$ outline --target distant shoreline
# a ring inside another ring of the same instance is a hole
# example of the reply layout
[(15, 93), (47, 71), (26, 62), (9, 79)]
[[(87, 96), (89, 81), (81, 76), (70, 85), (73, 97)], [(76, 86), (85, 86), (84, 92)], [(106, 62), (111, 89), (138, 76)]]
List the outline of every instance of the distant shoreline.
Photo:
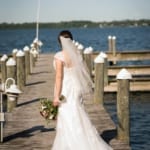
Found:
[[(48, 22), (42, 23), (44, 22), (39, 23), (41, 29), (42, 28), (93, 28), (97, 27), (101, 28), (106, 27), (126, 27), (131, 26), (135, 27), (140, 26), (150, 26), (150, 19), (142, 19), (140, 20), (129, 20), (115, 21), (107, 22), (105, 21), (101, 22), (85, 21), (70, 21), (54, 22)], [(3, 22), (5, 23), (0, 23), (0, 29), (30, 29), (34, 29), (36, 26), (36, 22), (26, 23), (7, 23)]]

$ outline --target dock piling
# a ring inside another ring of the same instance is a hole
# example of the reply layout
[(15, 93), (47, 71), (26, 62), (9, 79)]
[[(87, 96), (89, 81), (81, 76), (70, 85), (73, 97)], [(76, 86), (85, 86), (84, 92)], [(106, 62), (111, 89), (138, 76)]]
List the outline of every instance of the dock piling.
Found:
[(2, 56), (0, 62), (1, 60), (1, 90), (4, 91), (4, 84), (7, 78), (7, 74), (6, 63), (7, 59), (8, 61), (8, 56), (6, 55), (4, 55)]
[(107, 86), (108, 84), (108, 65), (107, 54), (103, 52), (102, 53), (101, 51), (100, 56), (104, 58), (104, 86)]
[(112, 39), (112, 49), (113, 55), (115, 58), (116, 54), (116, 36), (113, 36)]
[(84, 52), (84, 59), (87, 66), (89, 70), (90, 74), (91, 77), (92, 73), (93, 66), (92, 61), (92, 53), (93, 51), (92, 47), (89, 47), (85, 49)]
[(18, 51), (18, 49), (13, 49), (12, 54), (13, 57), (16, 61), (16, 55)]
[(130, 121), (129, 116), (130, 116), (129, 93), (129, 80), (132, 78), (130, 73), (125, 69), (123, 69), (118, 73), (117, 78), (118, 85), (117, 100), (117, 112), (118, 120), (117, 133), (117, 137), (119, 140), (123, 140), (125, 142), (129, 144), (130, 138)]
[(116, 36), (108, 36), (108, 51), (113, 54), (113, 64), (116, 64)]
[(94, 103), (98, 103), (97, 104), (99, 103), (103, 105), (104, 99), (104, 58), (99, 55), (99, 57), (98, 55), (94, 61), (95, 63), (95, 77), (94, 82), (95, 82), (94, 97)]
[(112, 52), (112, 36), (110, 36), (112, 35), (108, 36), (108, 51), (111, 52)]
[(27, 81), (27, 77), (30, 73), (30, 54), (29, 50), (30, 50), (28, 46), (26, 46), (24, 47), (25, 59), (25, 73), (26, 79)]
[(24, 52), (20, 50), (21, 51), (18, 51), (16, 55), (17, 59), (16, 58), (17, 62), (17, 84), (19, 88), (19, 89), (23, 91), (23, 89), (25, 85), (26, 81), (25, 72), (25, 56)]

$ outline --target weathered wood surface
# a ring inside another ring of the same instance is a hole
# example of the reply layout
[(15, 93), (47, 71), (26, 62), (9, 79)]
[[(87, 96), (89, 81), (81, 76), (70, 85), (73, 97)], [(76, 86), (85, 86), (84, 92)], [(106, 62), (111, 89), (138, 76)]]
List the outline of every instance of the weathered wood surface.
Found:
[[(145, 51), (147, 50), (139, 51), (129, 51), (125, 50), (127, 51), (116, 51), (115, 56), (114, 58), (114, 54), (111, 52), (106, 52), (106, 53), (108, 56), (108, 61), (115, 61), (113, 60), (118, 61), (126, 61), (124, 60), (129, 61), (144, 60), (150, 60), (150, 52), (149, 50)], [(95, 52), (94, 51), (93, 56), (92, 58), (94, 59), (99, 53), (100, 52)]]
[(111, 76), (116, 76), (122, 68), (125, 68), (134, 76), (140, 75), (138, 76), (142, 75), (145, 76), (143, 75), (147, 76), (145, 75), (150, 75), (150, 65), (140, 65), (142, 66), (136, 65), (138, 66), (134, 65), (136, 66), (109, 66), (108, 69), (108, 75)]
[[(145, 80), (141, 81), (136, 81), (135, 83), (134, 78), (130, 83), (130, 92), (143, 92), (150, 91), (150, 81), (143, 81)], [(117, 92), (117, 86), (118, 88), (117, 82), (113, 82), (108, 85), (104, 87), (104, 92)]]
[[(0, 150), (21, 150), (19, 149), (28, 150), (50, 150), (55, 137), (55, 133), (56, 121), (52, 121), (48, 126), (39, 113), (39, 99), (43, 97), (47, 97), (52, 98), (53, 96), (54, 75), (54, 71), (52, 66), (53, 54), (41, 54), (37, 62), (32, 74), (28, 76), (27, 85), (25, 86), (23, 94), (20, 95), (18, 101), (18, 106), (14, 109), (12, 113), (6, 113), (5, 116), (6, 120), (4, 128), (4, 143), (0, 143)], [(99, 105), (93, 105), (91, 101), (86, 101), (85, 108), (89, 115), (93, 123), (101, 135), (106, 141), (110, 143), (115, 150), (129, 150), (130, 148), (126, 143), (116, 140), (116, 127), (112, 120), (111, 120), (109, 115), (103, 107)]]
[[(150, 66), (126, 66), (125, 68), (131, 73), (132, 77), (130, 87), (130, 91), (132, 92), (136, 92), (136, 91), (140, 92), (141, 90), (141, 92), (146, 91), (150, 91)], [(104, 90), (106, 92), (113, 92), (117, 91), (117, 86), (116, 79), (111, 80), (110, 77), (114, 76), (116, 77), (117, 75), (123, 67), (119, 66), (120, 67), (109, 67), (108, 69), (108, 73), (109, 77), (108, 77), (110, 80), (109, 81), (109, 85), (106, 86)]]
[(55, 122), (52, 122), (48, 128), (46, 123), (40, 115), (39, 112), (39, 105), (40, 107), (39, 99), (43, 97), (50, 97), (50, 99), (53, 95), (53, 91), (54, 73), (52, 66), (52, 59), (53, 59), (52, 55), (41, 55), (33, 71), (32, 75), (28, 76), (27, 84), (24, 89), (24, 93), (20, 95), (19, 99), (18, 100), (18, 107), (15, 108), (12, 113), (7, 113), (6, 116), (7, 121), (4, 127), (4, 143), (0, 145), (0, 149), (5, 150), (5, 149), (10, 150), (21, 150), (19, 149), (28, 150), (46, 150), (50, 149), (51, 145), (52, 145), (55, 133)]
[[(117, 81), (115, 78), (122, 68), (128, 69), (126, 70), (131, 74), (133, 78), (131, 80), (130, 92), (141, 92), (150, 91), (150, 65), (133, 65), (119, 66), (111, 65), (109, 66), (108, 67), (108, 76), (109, 84), (104, 88), (104, 92), (117, 92), (117, 85), (116, 81)], [(142, 51), (117, 51), (115, 54), (115, 55), (111, 52), (106, 52), (108, 59), (107, 57), (108, 62), (113, 61), (149, 61), (150, 59), (150, 52), (149, 50), (145, 51), (144, 50)], [(92, 61), (94, 60), (97, 55), (98, 57), (99, 52), (94, 52), (92, 55)], [(92, 72), (92, 76), (94, 77), (95, 76), (94, 69)]]

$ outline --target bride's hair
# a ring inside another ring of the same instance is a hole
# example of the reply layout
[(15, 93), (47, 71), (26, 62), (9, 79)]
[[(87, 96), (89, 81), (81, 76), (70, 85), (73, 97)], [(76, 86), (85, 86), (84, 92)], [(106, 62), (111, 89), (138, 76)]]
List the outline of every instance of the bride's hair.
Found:
[(65, 31), (60, 32), (59, 36), (59, 40), (62, 47), (62, 50), (64, 58), (64, 63), (65, 67), (70, 68), (71, 68), (72, 74), (74, 78), (75, 81), (76, 79), (76, 84), (78, 84), (78, 86), (82, 94), (90, 92), (92, 88), (92, 84), (93, 84), (89, 74), (89, 72), (85, 63), (78, 49), (75, 45), (72, 40), (73, 38), (71, 32), (67, 30), (63, 30)]
[(72, 66), (72, 62), (67, 52), (65, 51), (64, 51), (63, 47), (64, 49), (63, 44), (61, 39), (62, 37), (68, 39), (73, 40), (73, 38), (72, 33), (68, 30), (63, 30), (59, 33), (58, 40), (62, 48), (63, 52), (65, 65), (69, 67), (70, 66)]
[(72, 40), (73, 40), (73, 38), (72, 33), (68, 30), (64, 30), (60, 32), (58, 38), (59, 43), (61, 44), (61, 42), (60, 37), (69, 38)]

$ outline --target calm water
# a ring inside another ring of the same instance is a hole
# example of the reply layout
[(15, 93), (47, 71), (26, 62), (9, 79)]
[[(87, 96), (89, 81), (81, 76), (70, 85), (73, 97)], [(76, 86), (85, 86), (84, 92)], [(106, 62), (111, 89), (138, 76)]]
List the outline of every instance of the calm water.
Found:
[[(92, 46), (95, 51), (105, 51), (108, 49), (107, 38), (109, 35), (116, 36), (117, 40), (116, 39), (117, 45), (117, 49), (121, 51), (126, 50), (137, 50), (135, 51), (144, 50), (150, 50), (150, 27), (127, 28), (117, 28), (113, 27), (115, 28), (94, 28), (90, 29), (86, 28), (76, 29), (70, 29), (74, 36), (75, 40), (81, 43), (86, 47)], [(0, 30), (0, 52), (1, 54), (6, 53), (11, 53), (13, 48), (22, 49), (26, 45), (30, 46), (30, 45), (35, 37), (35, 30), (31, 29), (32, 30), (28, 29), (29, 30)], [(57, 40), (57, 36), (59, 33), (61, 29), (40, 29), (39, 38), (44, 44), (42, 48), (44, 53), (54, 52), (58, 50), (59, 46)]]
[[(130, 94), (130, 127), (131, 125), (130, 132), (130, 144), (132, 148), (132, 150), (149, 150), (150, 148), (150, 93), (148, 92), (144, 92), (142, 93), (134, 93)], [(111, 115), (112, 118), (117, 125), (116, 103), (116, 95), (114, 94), (107, 94), (107, 96), (105, 96), (105, 106), (108, 111)]]
[[(85, 48), (91, 46), (92, 46), (95, 51), (106, 51), (108, 48), (108, 43), (107, 38), (109, 35), (116, 36), (117, 40), (116, 39), (116, 44), (117, 50), (123, 51), (128, 50), (133, 50), (137, 51), (144, 50), (150, 50), (150, 27), (122, 28), (96, 28), (90, 29), (86, 28), (74, 29), (70, 29), (74, 36), (75, 40), (83, 44)], [(131, 98), (130, 118), (131, 122), (131, 142), (132, 150), (146, 150), (150, 149), (150, 93), (135, 93)], [(25, 46), (30, 46), (30, 45), (35, 37), (35, 30), (31, 29), (26, 30), (0, 30), (0, 54), (10, 54), (14, 48), (21, 49)], [(46, 53), (55, 52), (59, 50), (60, 48), (57, 41), (57, 36), (62, 29), (40, 29), (39, 38), (44, 44), (42, 48), (42, 53)], [(116, 97), (111, 95), (107, 100), (108, 100), (105, 105), (111, 115), (113, 120), (117, 123), (116, 110)], [(136, 64), (150, 64), (150, 61), (146, 61), (142, 62), (137, 60)]]

